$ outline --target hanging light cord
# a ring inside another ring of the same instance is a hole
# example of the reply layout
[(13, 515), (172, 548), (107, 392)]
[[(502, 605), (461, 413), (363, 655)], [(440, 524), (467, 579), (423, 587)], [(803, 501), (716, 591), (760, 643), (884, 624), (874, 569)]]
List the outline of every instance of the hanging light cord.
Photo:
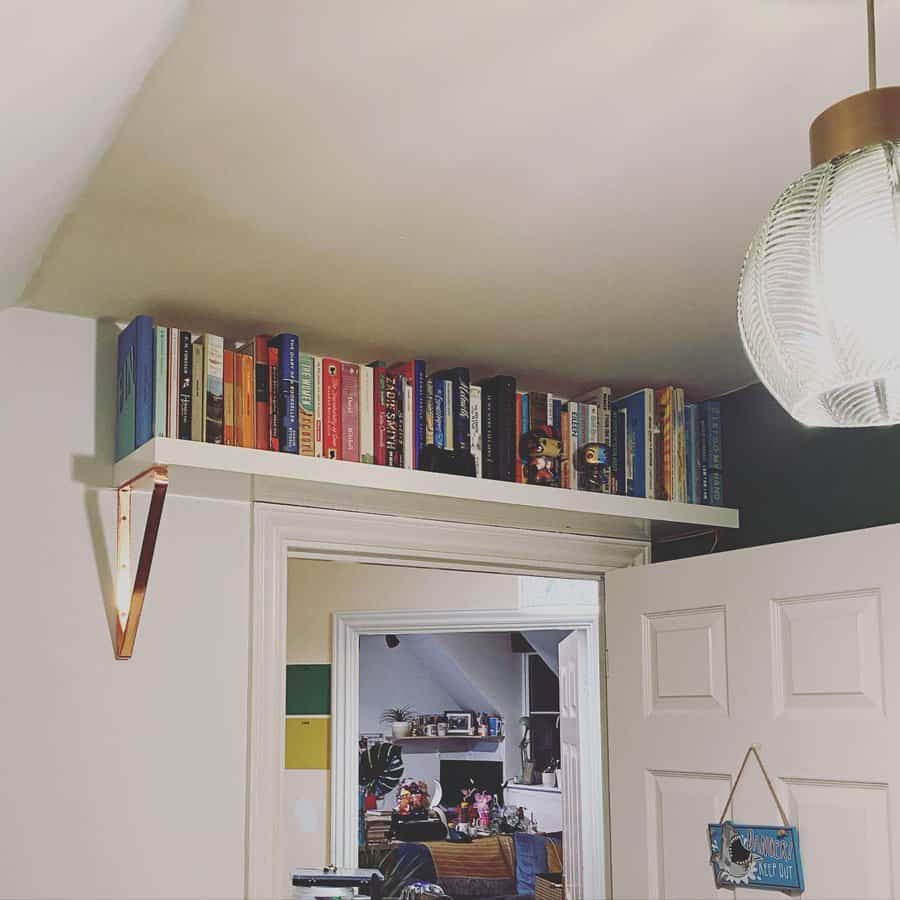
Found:
[(875, 10), (874, 6), (875, 0), (867, 0), (867, 20), (868, 42), (868, 64), (869, 90), (875, 90), (877, 85), (876, 72), (876, 43), (875, 20)]

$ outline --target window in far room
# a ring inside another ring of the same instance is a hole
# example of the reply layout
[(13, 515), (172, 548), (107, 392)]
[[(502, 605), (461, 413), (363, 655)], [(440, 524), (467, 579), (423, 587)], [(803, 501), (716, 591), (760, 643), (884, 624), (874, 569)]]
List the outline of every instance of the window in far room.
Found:
[(558, 763), (560, 755), (559, 700), (559, 678), (537, 652), (527, 653), (525, 666), (526, 682), (526, 714), (530, 717), (532, 748), (532, 753), (536, 772), (542, 771), (553, 762)]

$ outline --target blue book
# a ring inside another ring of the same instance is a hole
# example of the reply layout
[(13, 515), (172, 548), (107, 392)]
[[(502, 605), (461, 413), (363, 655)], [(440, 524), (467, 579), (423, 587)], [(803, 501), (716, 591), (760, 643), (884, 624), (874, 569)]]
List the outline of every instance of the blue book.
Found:
[(553, 420), (551, 424), (557, 431), (557, 433), (561, 434), (561, 418), (563, 406), (563, 402), (561, 399), (553, 398), (552, 402), (553, 406)]
[(529, 393), (525, 391), (522, 395), (521, 404), (521, 434), (526, 434), (530, 429), (530, 410)]
[(470, 369), (463, 367), (457, 367), (437, 373), (433, 376), (436, 382), (441, 379), (451, 382), (451, 393), (449, 397), (445, 393), (444, 397), (445, 413), (449, 402), (452, 418), (453, 437), (452, 446), (445, 448), (467, 453), (471, 451), (471, 445), (469, 415)]
[(153, 326), (150, 316), (141, 315), (137, 317), (120, 333), (118, 341), (117, 391), (118, 395), (117, 436), (117, 459), (124, 457), (153, 437), (154, 399)]
[(629, 495), (641, 497), (654, 497), (654, 475), (653, 430), (654, 404), (654, 390), (645, 388), (614, 401), (611, 406), (613, 411), (625, 410), (627, 425), (626, 442), (631, 459), (632, 479), (630, 485)]
[(299, 454), (299, 365), (300, 349), (298, 335), (289, 333), (283, 333), (271, 338), (269, 345), (278, 349), (278, 372), (277, 423), (280, 452)]
[(699, 409), (698, 404), (688, 403), (685, 407), (685, 427), (687, 503), (700, 503), (700, 473), (698, 445), (699, 431), (698, 425)]
[(434, 447), (445, 449), (444, 432), (445, 410), (444, 382), (442, 378), (431, 376), (433, 395), (433, 415)]
[(709, 505), (724, 506), (723, 461), (721, 419), (721, 406), (719, 400), (707, 400), (702, 405), (703, 438), (704, 442), (703, 453), (706, 469), (706, 482), (703, 502)]

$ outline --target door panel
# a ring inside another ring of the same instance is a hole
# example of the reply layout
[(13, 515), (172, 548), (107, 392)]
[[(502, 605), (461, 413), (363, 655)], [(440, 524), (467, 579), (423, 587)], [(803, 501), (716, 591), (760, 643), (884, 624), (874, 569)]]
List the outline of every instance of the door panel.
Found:
[[(900, 847), (896, 797), (900, 784), (900, 720), (896, 708), (900, 676), (900, 653), (884, 651), (900, 644), (900, 525), (878, 528), (608, 573), (606, 586), (612, 885), (615, 898), (692, 898), (730, 895), (714, 889), (706, 841), (706, 824), (718, 820), (736, 768), (750, 744), (761, 745), (762, 755), (793, 824), (798, 824), (807, 888), (804, 898), (878, 898), (899, 896)], [(750, 764), (735, 797), (732, 819), (776, 825), (779, 816), (760, 773)], [(736, 897), (754, 897), (754, 891), (739, 887)]]
[(586, 637), (583, 631), (575, 631), (559, 644), (560, 691), (560, 735), (561, 753), (564, 867), (567, 900), (591, 900), (585, 897), (583, 878), (583, 844), (581, 824), (582, 767), (584, 763), (579, 752), (580, 743), (578, 714), (582, 701), (584, 680), (587, 676), (587, 650)]

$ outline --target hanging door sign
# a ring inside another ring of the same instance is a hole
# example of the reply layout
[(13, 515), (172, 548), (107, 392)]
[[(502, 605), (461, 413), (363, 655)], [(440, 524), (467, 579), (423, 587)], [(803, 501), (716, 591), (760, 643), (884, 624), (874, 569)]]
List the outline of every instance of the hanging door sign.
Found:
[[(804, 891), (804, 882), (800, 853), (798, 829), (788, 824), (786, 815), (755, 746), (747, 752), (733, 785), (719, 822), (708, 825), (711, 862), (717, 887), (734, 887), (739, 886), (780, 891)], [(756, 758), (782, 819), (783, 825), (743, 825), (724, 819), (751, 754)]]

